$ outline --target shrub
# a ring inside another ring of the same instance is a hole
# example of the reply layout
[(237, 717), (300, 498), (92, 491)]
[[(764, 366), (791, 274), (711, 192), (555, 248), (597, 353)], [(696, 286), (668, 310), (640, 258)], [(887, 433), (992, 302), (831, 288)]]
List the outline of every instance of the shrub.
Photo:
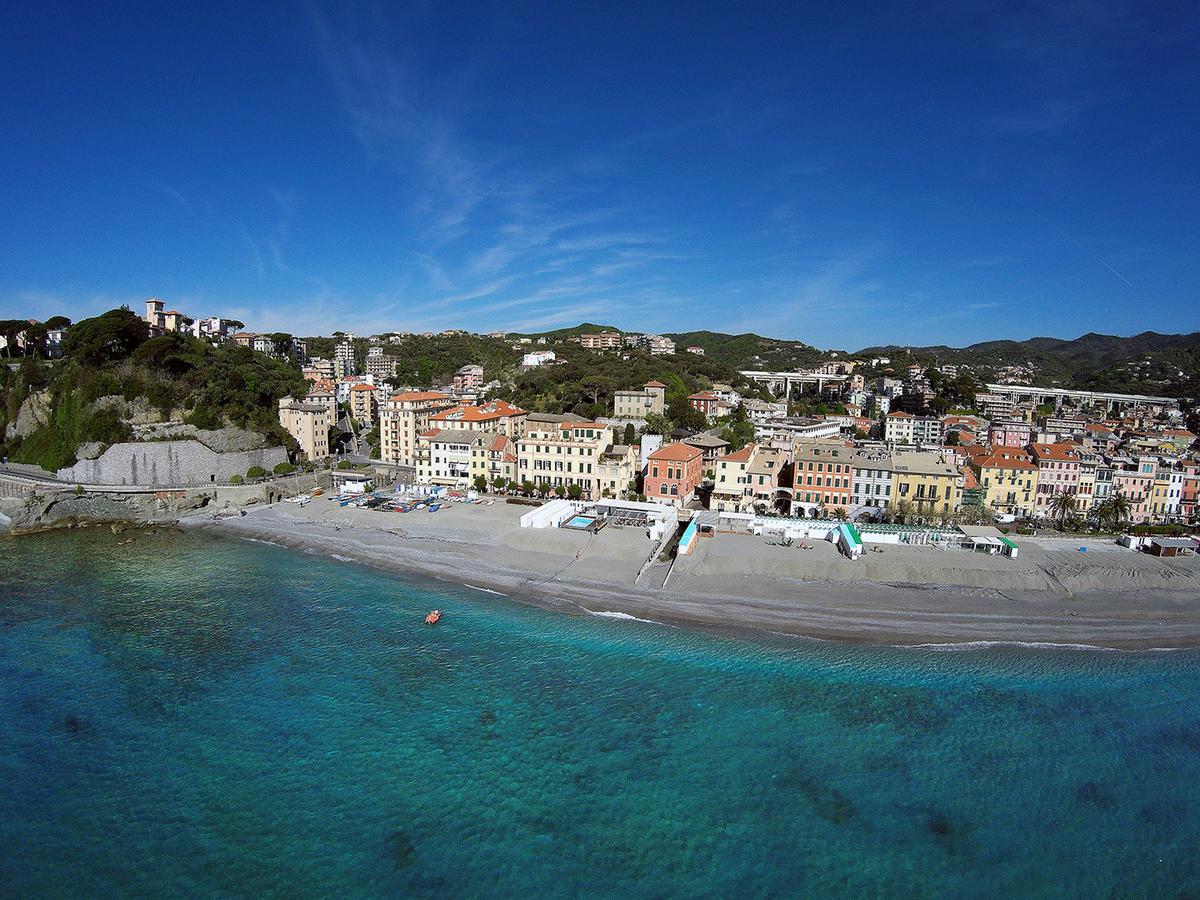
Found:
[(279, 475), (283, 475), (290, 474), (295, 471), (295, 466), (287, 462), (282, 462), (275, 465), (273, 469), (274, 474)]
[(347, 460), (341, 460), (336, 464), (335, 468), (338, 470), (347, 470), (351, 468), (352, 464)]
[(235, 474), (229, 480), (230, 484), (243, 484), (244, 480), (241, 475)]
[(262, 477), (268, 474), (266, 470), (259, 466), (252, 466), (247, 472), (247, 477), (252, 478), (257, 478)]

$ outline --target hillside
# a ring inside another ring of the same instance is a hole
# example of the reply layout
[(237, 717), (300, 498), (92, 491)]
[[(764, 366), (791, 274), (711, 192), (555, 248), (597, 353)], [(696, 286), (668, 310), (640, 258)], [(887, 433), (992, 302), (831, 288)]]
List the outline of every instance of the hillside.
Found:
[(881, 346), (864, 348), (857, 356), (890, 356), (894, 361), (910, 358), (925, 364), (933, 363), (971, 365), (985, 373), (1007, 366), (1020, 365), (1029, 366), (1035, 383), (1185, 397), (1200, 396), (1200, 332), (1188, 334), (1163, 334), (1148, 331), (1128, 337), (1089, 333), (1073, 340), (1037, 337), (1022, 341), (986, 341), (955, 349), (943, 345), (920, 347)]
[(735, 369), (753, 369), (786, 370), (813, 364), (829, 357), (827, 353), (800, 341), (791, 341), (764, 337), (751, 333), (733, 335), (710, 331), (694, 331), (665, 335), (675, 341), (679, 351), (689, 346), (703, 347), (707, 356), (717, 360)]
[(269, 445), (290, 445), (292, 440), (277, 423), (277, 399), (287, 394), (304, 393), (305, 383), (295, 362), (281, 360), (234, 345), (215, 347), (189, 336), (176, 334), (148, 339), (145, 321), (123, 307), (73, 325), (63, 345), (63, 358), (49, 363), (30, 355), (16, 365), (0, 367), (0, 452), (15, 462), (35, 464), (52, 471), (74, 463), (81, 446), (102, 447), (132, 438), (135, 428), (175, 422), (203, 430), (235, 427), (259, 433)]

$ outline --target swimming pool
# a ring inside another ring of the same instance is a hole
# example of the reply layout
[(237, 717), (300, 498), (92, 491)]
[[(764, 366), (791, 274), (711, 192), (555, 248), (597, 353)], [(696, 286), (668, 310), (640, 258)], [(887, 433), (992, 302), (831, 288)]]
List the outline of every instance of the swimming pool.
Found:
[(595, 517), (579, 515), (577, 515), (572, 518), (563, 524), (563, 527), (581, 529), (585, 529), (592, 525), (595, 521)]

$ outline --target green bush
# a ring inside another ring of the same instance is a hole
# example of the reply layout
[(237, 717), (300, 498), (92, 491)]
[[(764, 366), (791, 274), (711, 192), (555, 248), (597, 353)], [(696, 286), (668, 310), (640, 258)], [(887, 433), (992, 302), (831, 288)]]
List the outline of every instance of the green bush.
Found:
[(236, 474), (231, 476), (229, 480), (230, 484), (243, 484), (244, 480), (242, 476)]
[(274, 474), (279, 475), (284, 475), (293, 473), (295, 470), (295, 466), (287, 462), (282, 462), (275, 465), (273, 469)]
[(262, 477), (268, 474), (266, 470), (259, 466), (253, 466), (248, 469), (247, 473), (247, 477), (252, 478), (257, 478)]
[(349, 470), (352, 466), (351, 461), (343, 459), (336, 464), (335, 468), (338, 470)]

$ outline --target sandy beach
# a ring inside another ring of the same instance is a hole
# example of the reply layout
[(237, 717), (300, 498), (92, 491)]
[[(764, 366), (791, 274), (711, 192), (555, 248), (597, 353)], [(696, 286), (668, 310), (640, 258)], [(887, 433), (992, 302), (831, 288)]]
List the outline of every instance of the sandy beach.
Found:
[(630, 616), (653, 621), (721, 629), (752, 629), (838, 640), (891, 645), (990, 642), (1038, 643), (1136, 649), (1200, 646), (1200, 558), (1164, 560), (1098, 540), (1020, 540), (1018, 559), (897, 545), (850, 562), (829, 543), (809, 542), (811, 549), (778, 547), (752, 535), (722, 534), (700, 540), (694, 553), (671, 564), (654, 561), (642, 572), (654, 548), (641, 529), (608, 527), (596, 534), (560, 529), (520, 529), (518, 519), (529, 507), (497, 501), (493, 506), (452, 504), (435, 513), (392, 513), (345, 507), (320, 497), (304, 507), (289, 502), (249, 509), (245, 516), (188, 518), (181, 524), (406, 573), (418, 574), (501, 593), (514, 599), (579, 614)]

